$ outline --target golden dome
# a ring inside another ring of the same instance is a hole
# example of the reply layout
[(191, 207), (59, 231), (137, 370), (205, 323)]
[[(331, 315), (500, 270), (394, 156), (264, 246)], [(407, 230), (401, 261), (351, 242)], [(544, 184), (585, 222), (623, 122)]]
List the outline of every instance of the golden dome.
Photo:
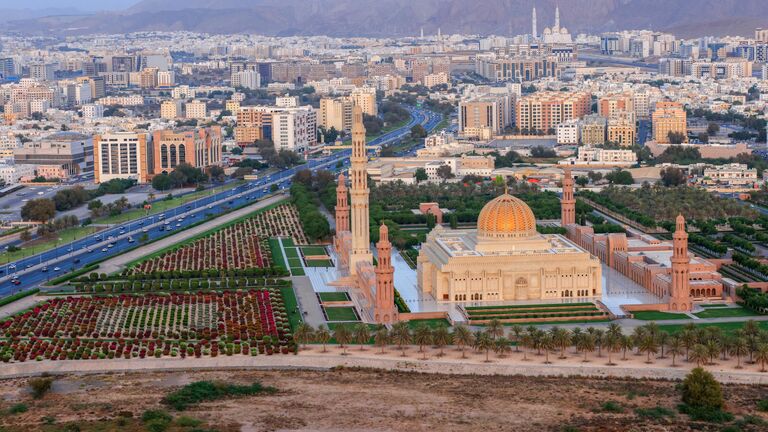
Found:
[(478, 217), (478, 238), (482, 240), (500, 240), (531, 237), (537, 234), (535, 217), (530, 207), (521, 200), (506, 193), (485, 204)]

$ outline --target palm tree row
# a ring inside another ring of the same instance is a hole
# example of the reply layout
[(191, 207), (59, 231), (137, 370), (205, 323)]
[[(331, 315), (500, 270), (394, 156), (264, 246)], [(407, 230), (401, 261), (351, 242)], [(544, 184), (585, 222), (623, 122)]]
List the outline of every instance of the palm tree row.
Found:
[(444, 325), (432, 328), (423, 323), (411, 328), (407, 322), (397, 322), (390, 330), (382, 325), (372, 329), (366, 324), (339, 324), (331, 331), (325, 325), (315, 329), (306, 324), (299, 325), (293, 338), (300, 344), (316, 343), (323, 344), (323, 353), (332, 337), (347, 355), (348, 344), (357, 343), (362, 351), (371, 341), (383, 354), (388, 346), (393, 345), (405, 356), (407, 345), (417, 345), (424, 359), (428, 356), (425, 347), (430, 346), (439, 350), (438, 356), (443, 356), (445, 346), (455, 346), (466, 359), (466, 349), (483, 354), (486, 361), (490, 361), (490, 353), (494, 352), (498, 358), (504, 358), (513, 351), (523, 353), (523, 360), (527, 360), (530, 352), (545, 356), (545, 364), (550, 363), (550, 355), (557, 355), (559, 359), (565, 359), (570, 354), (583, 356), (583, 362), (588, 362), (590, 354), (596, 352), (598, 357), (607, 356), (607, 365), (615, 365), (613, 356), (621, 354), (621, 360), (627, 360), (627, 355), (645, 356), (646, 363), (652, 363), (656, 359), (672, 358), (672, 366), (676, 366), (679, 357), (698, 366), (714, 364), (718, 359), (727, 360), (731, 357), (737, 358), (737, 368), (742, 368), (742, 359), (748, 358), (747, 363), (760, 363), (762, 372), (768, 363), (768, 331), (760, 329), (756, 321), (745, 321), (743, 328), (727, 333), (715, 326), (698, 327), (691, 322), (674, 335), (664, 331), (654, 322), (635, 328), (632, 334), (624, 334), (619, 324), (611, 323), (604, 329), (591, 327), (570, 329), (554, 326), (547, 330), (533, 326), (524, 327), (517, 325), (510, 326), (508, 332), (499, 320), (493, 320), (482, 330), (474, 331), (462, 324), (454, 326), (452, 332)]

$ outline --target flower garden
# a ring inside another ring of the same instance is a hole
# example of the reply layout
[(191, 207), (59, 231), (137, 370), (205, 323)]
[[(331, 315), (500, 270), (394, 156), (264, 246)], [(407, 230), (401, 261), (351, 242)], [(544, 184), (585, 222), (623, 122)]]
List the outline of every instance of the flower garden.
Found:
[(272, 237), (289, 237), (299, 244), (306, 244), (307, 240), (300, 223), (295, 206), (288, 204), (283, 204), (259, 213), (225, 227), (185, 245), (179, 246), (158, 256), (147, 259), (133, 267), (133, 273), (145, 273), (176, 271), (215, 269), (225, 270), (232, 269), (263, 268), (272, 266), (272, 262), (268, 240)]
[(68, 297), (55, 298), (0, 323), (0, 359), (4, 362), (129, 358), (193, 357), (227, 355), (287, 354), (295, 349), (288, 314), (280, 287), (272, 288), (214, 292)]

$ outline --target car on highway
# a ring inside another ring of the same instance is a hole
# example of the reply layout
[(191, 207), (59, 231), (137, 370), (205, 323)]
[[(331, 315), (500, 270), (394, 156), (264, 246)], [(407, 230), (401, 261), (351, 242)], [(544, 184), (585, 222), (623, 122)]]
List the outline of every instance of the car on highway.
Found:
[(47, 272), (48, 270), (47, 266), (45, 266), (40, 270), (43, 272)]
[(61, 270), (59, 267), (54, 267), (54, 272), (57, 272)]
[(143, 228), (142, 231), (142, 232), (147, 233), (148, 231), (148, 229), (147, 228)]
[(136, 241), (131, 237), (129, 235), (128, 239), (128, 243), (133, 243)]
[(109, 250), (106, 248), (104, 248), (100, 251), (102, 252), (106, 252)]
[(77, 258), (73, 260), (74, 261), (72, 262), (76, 264), (81, 262), (82, 261), (78, 258)]
[(11, 283), (14, 285), (18, 285), (17, 286), (21, 284), (21, 281), (17, 278), (13, 277), (15, 278), (11, 279)]
[(15, 264), (11, 264), (7, 267), (11, 270), (12, 270), (16, 269), (16, 265)]

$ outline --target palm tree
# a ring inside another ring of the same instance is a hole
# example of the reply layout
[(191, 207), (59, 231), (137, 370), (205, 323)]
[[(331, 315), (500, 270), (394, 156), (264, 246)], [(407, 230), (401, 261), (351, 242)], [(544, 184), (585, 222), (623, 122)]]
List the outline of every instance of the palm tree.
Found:
[(374, 335), (374, 344), (381, 348), (381, 354), (383, 354), (385, 347), (389, 344), (390, 338), (389, 332), (386, 327), (381, 326)]
[(683, 346), (680, 337), (676, 336), (671, 336), (668, 345), (668, 352), (672, 357), (672, 366), (675, 367), (676, 365), (676, 357), (683, 352)]
[(504, 358), (511, 350), (511, 341), (505, 337), (501, 337), (495, 340), (495, 346), (494, 350), (500, 358)]
[(392, 338), (394, 342), (398, 345), (398, 349), (402, 350), (402, 357), (405, 357), (405, 348), (411, 341), (411, 334), (407, 322), (401, 321), (393, 325), (392, 330)]
[(566, 348), (571, 345), (571, 341), (570, 332), (566, 329), (560, 328), (555, 326), (551, 328), (550, 333), (554, 346), (560, 348), (560, 359), (566, 358), (565, 353)]
[(459, 347), (462, 353), (462, 358), (466, 358), (465, 351), (465, 347), (473, 344), (474, 340), (474, 337), (472, 333), (464, 324), (459, 324), (454, 326), (453, 333), (453, 340), (455, 344)]
[(542, 345), (541, 343), (542, 339), (546, 334), (543, 330), (535, 329), (531, 335), (532, 336), (533, 346), (537, 351), (537, 355), (541, 356)]
[(423, 347), (432, 343), (432, 330), (427, 324), (422, 322), (418, 325), (414, 331), (414, 340), (419, 346), (419, 352), (422, 352), (424, 355), (424, 359), (426, 359), (426, 352)]
[(312, 326), (303, 322), (298, 325), (294, 334), (294, 339), (305, 348), (307, 344), (311, 341), (314, 336), (314, 330)]
[(697, 366), (701, 367), (702, 365), (706, 364), (709, 358), (709, 354), (707, 348), (702, 344), (696, 344), (690, 351), (688, 357), (690, 361), (696, 362)]
[(353, 332), (354, 339), (356, 343), (360, 345), (361, 352), (364, 348), (365, 344), (369, 343), (371, 337), (371, 333), (369, 328), (366, 323), (359, 323), (354, 327)]
[(626, 355), (628, 350), (631, 351), (634, 349), (634, 337), (632, 336), (626, 335), (621, 337), (621, 348), (623, 352), (622, 360), (626, 361)]
[[(640, 348), (638, 347), (640, 340), (641, 340), (646, 336), (647, 332), (646, 328), (644, 326), (642, 327), (638, 327), (634, 329), (632, 336), (635, 348)], [(635, 355), (640, 355), (640, 351), (639, 350), (635, 352)]]
[(617, 323), (610, 323), (607, 329), (606, 334), (614, 337), (622, 336), (623, 335), (621, 326)]
[(351, 342), (352, 338), (352, 332), (346, 324), (343, 323), (336, 325), (336, 326), (333, 332), (333, 335), (337, 342), (343, 350), (342, 355), (346, 355), (346, 345)]
[(485, 351), (486, 357), (485, 362), (490, 362), (489, 355), (490, 350), (494, 348), (495, 343), (491, 336), (486, 332), (484, 332), (477, 338), (476, 343), (479, 350)]
[(600, 329), (596, 329), (593, 333), (595, 344), (598, 350), (598, 357), (602, 357), (602, 348), (604, 340), (605, 335), (605, 331)]
[(534, 342), (533, 337), (530, 332), (525, 332), (521, 337), (519, 344), (524, 348), (523, 352), (524, 356), (523, 360), (527, 362), (527, 348), (533, 348)]
[(577, 343), (577, 349), (584, 354), (584, 358), (583, 362), (588, 362), (587, 354), (595, 349), (595, 344), (594, 337), (591, 333), (586, 333), (582, 335)]
[(549, 354), (551, 350), (555, 347), (555, 344), (552, 335), (545, 332), (540, 339), (539, 343), (542, 350), (544, 350), (545, 356), (545, 364), (550, 364), (549, 358)]
[(581, 327), (577, 327), (572, 330), (571, 331), (571, 343), (574, 347), (575, 348), (579, 339), (582, 335), (582, 331)]
[(670, 337), (669, 333), (665, 331), (658, 331), (657, 336), (657, 340), (659, 344), (660, 350), (660, 354), (659, 358), (662, 359), (666, 358), (665, 355), (665, 346), (669, 343)]
[(736, 356), (737, 360), (737, 364), (736, 369), (742, 369), (740, 362), (741, 357), (745, 355), (749, 349), (749, 347), (746, 339), (742, 337), (737, 337), (733, 342), (731, 346), (731, 355)]
[(323, 345), (323, 352), (326, 352), (326, 345), (331, 338), (331, 334), (327, 326), (321, 324), (314, 335), (316, 340)]
[(714, 365), (714, 360), (719, 356), (721, 349), (721, 345), (717, 339), (711, 339), (706, 342), (705, 346), (706, 346), (709, 358), (709, 363)]
[(515, 324), (510, 329), (510, 333), (514, 335), (515, 349), (519, 353), (520, 337), (523, 332), (523, 330), (522, 326)]
[(608, 366), (613, 366), (616, 364), (612, 362), (611, 354), (619, 351), (622, 347), (621, 339), (622, 339), (621, 333), (609, 332), (606, 335), (605, 339), (604, 344), (608, 352)]
[(432, 341), (434, 345), (440, 349), (438, 357), (444, 356), (443, 347), (451, 343), (451, 335), (448, 331), (447, 326), (443, 325), (438, 325), (432, 332)]
[(690, 362), (690, 351), (697, 343), (695, 332), (690, 330), (686, 328), (686, 329), (681, 332), (681, 343), (685, 349), (686, 361)]
[(648, 333), (639, 341), (638, 347), (639, 353), (647, 353), (647, 359), (646, 363), (650, 364), (652, 362), (650, 359), (651, 354), (656, 354), (658, 351), (658, 344), (655, 337), (652, 334)]
[(486, 332), (494, 339), (495, 339), (504, 335), (504, 328), (502, 324), (499, 319), (492, 319), (486, 326)]
[(761, 372), (766, 372), (765, 364), (768, 362), (768, 344), (764, 343), (760, 343), (757, 348), (755, 355), (755, 361), (760, 362), (761, 364)]

